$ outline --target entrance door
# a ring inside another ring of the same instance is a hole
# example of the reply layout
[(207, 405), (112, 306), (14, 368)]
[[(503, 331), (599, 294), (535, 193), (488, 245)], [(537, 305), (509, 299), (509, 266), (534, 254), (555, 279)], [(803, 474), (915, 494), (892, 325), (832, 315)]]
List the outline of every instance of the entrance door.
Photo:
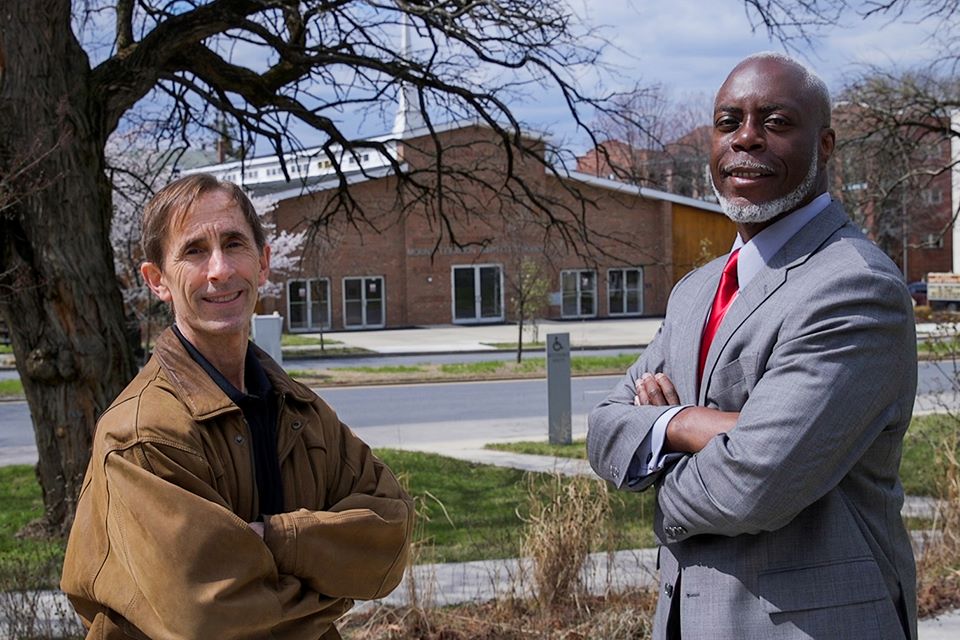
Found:
[(502, 271), (500, 265), (471, 265), (467, 266), (454, 266), (452, 271), (453, 291), (453, 322), (462, 323), (491, 322), (503, 321), (502, 283)]
[(344, 327), (349, 328), (375, 328), (384, 326), (384, 305), (383, 278), (378, 276), (366, 277), (344, 278), (343, 283), (344, 311)]

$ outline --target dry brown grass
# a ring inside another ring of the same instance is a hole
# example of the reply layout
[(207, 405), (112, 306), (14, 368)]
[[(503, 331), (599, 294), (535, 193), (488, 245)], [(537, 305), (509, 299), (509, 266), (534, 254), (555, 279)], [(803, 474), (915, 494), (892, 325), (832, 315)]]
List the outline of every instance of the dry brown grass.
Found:
[(579, 596), (583, 592), (580, 576), (588, 554), (597, 549), (601, 542), (609, 538), (610, 500), (606, 484), (589, 477), (565, 478), (556, 473), (545, 481), (530, 476), (528, 491), (528, 514), (522, 518), (525, 523), (521, 554), (531, 559), (530, 582), (537, 602), (541, 608), (548, 609), (563, 605)]
[(921, 618), (931, 616), (949, 609), (960, 607), (960, 462), (957, 455), (957, 447), (960, 442), (960, 419), (954, 419), (957, 428), (946, 432), (937, 447), (934, 463), (942, 472), (938, 485), (940, 501), (936, 511), (932, 528), (924, 534), (917, 564), (918, 613)]
[(544, 610), (534, 603), (527, 605), (520, 601), (473, 604), (427, 611), (427, 619), (413, 614), (407, 609), (383, 608), (364, 616), (355, 616), (339, 630), (347, 640), (649, 640), (651, 634), (653, 613), (656, 603), (656, 594), (649, 591), (633, 591), (602, 596), (584, 596), (578, 599), (578, 605)]
[[(64, 600), (45, 590), (37, 590), (36, 586), (39, 577), (46, 581), (56, 581), (60, 571), (59, 559), (42, 560), (12, 559), (0, 566), (0, 638), (22, 640), (79, 640), (86, 635), (79, 619)], [(38, 576), (37, 566), (43, 567), (40, 571), (46, 576)]]
[[(431, 588), (428, 581), (417, 582), (412, 570), (407, 573), (408, 602), (412, 605), (404, 607), (380, 607), (365, 613), (353, 615), (341, 625), (340, 632), (349, 640), (532, 640), (647, 640), (651, 634), (656, 595), (654, 591), (636, 590), (595, 596), (587, 593), (580, 581), (581, 571), (589, 554), (609, 541), (610, 501), (606, 484), (590, 478), (564, 478), (557, 475), (529, 479), (527, 513), (521, 516), (525, 523), (523, 551), (529, 560), (514, 577), (510, 593), (485, 603), (474, 603), (442, 608), (431, 606), (432, 595), (418, 590)], [(413, 559), (429, 554), (429, 541), (415, 544)], [(426, 508), (418, 510), (427, 518)]]

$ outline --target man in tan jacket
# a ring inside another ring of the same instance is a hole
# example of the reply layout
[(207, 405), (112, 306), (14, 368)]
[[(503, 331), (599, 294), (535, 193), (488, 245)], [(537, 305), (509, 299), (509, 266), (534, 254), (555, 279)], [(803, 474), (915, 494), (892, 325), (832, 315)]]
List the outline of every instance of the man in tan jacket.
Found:
[(413, 520), (413, 505), (393, 475), (311, 390), (294, 381), (263, 352), (248, 341), (250, 317), (268, 273), (270, 250), (253, 206), (240, 188), (207, 175), (193, 175), (173, 182), (158, 193), (144, 211), (142, 276), (155, 294), (174, 308), (175, 325), (159, 336), (151, 360), (101, 417), (68, 545), (61, 585), (89, 630), (87, 638), (116, 639), (132, 638), (213, 640), (268, 638), (326, 640), (341, 637), (332, 623), (352, 606), (353, 599), (374, 599), (389, 593), (402, 578)]

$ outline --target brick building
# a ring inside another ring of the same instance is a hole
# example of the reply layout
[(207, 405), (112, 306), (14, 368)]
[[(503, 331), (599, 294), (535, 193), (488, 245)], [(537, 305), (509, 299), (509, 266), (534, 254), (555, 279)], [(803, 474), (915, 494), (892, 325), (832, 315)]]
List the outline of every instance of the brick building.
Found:
[[(864, 134), (865, 106), (842, 103), (834, 108), (835, 126), (838, 132), (838, 146), (831, 166), (835, 187), (833, 191), (844, 203), (853, 220), (899, 265), (908, 283), (925, 279), (928, 272), (948, 272), (960, 269), (960, 240), (954, 220), (960, 195), (960, 169), (954, 166), (960, 154), (948, 136), (932, 134), (923, 127), (897, 129), (901, 139), (892, 138), (887, 130)], [(955, 115), (956, 125), (960, 123), (960, 116)]]
[[(507, 149), (490, 128), (474, 123), (458, 123), (435, 129), (403, 127), (401, 134), (382, 137), (389, 153), (423, 181), (435, 174), (435, 148), (444, 148), (444, 164), (453, 171), (439, 179), (445, 193), (442, 221), (436, 199), (416, 199), (399, 186), (386, 156), (372, 151), (339, 158), (355, 205), (365, 214), (350, 221), (338, 196), (338, 178), (329, 160), (308, 150), (288, 160), (296, 181), (283, 182), (277, 158), (263, 158), (202, 168), (220, 177), (243, 184), (255, 194), (270, 194), (279, 201), (275, 214), (278, 229), (297, 229), (331, 211), (338, 212), (312, 236), (297, 273), (288, 275), (281, 300), (265, 300), (263, 312), (280, 311), (289, 331), (339, 330), (456, 323), (501, 322), (515, 320), (517, 299), (533, 293), (542, 318), (567, 319), (662, 315), (671, 286), (694, 266), (728, 250), (736, 230), (715, 204), (576, 172), (555, 176), (541, 163), (514, 153), (512, 161), (527, 185), (551, 205), (550, 216), (570, 229), (588, 228), (590, 242), (560, 240), (556, 234), (547, 234), (533, 216), (503, 193), (502, 169), (507, 163)], [(451, 233), (459, 244), (448, 242)]]

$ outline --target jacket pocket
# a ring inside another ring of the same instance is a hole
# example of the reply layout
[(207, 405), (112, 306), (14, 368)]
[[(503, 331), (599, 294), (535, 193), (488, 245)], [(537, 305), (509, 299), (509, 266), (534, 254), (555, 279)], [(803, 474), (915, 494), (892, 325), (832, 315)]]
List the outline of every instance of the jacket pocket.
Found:
[(714, 406), (722, 410), (728, 410), (739, 411), (742, 407), (756, 383), (757, 377), (757, 357), (755, 353), (740, 355), (742, 356), (715, 369), (709, 379), (709, 385), (706, 397), (706, 406)]
[(875, 560), (871, 557), (826, 564), (764, 572), (758, 575), (758, 584), (763, 605), (768, 613), (786, 612), (834, 607), (874, 601), (889, 597), (881, 574)]

